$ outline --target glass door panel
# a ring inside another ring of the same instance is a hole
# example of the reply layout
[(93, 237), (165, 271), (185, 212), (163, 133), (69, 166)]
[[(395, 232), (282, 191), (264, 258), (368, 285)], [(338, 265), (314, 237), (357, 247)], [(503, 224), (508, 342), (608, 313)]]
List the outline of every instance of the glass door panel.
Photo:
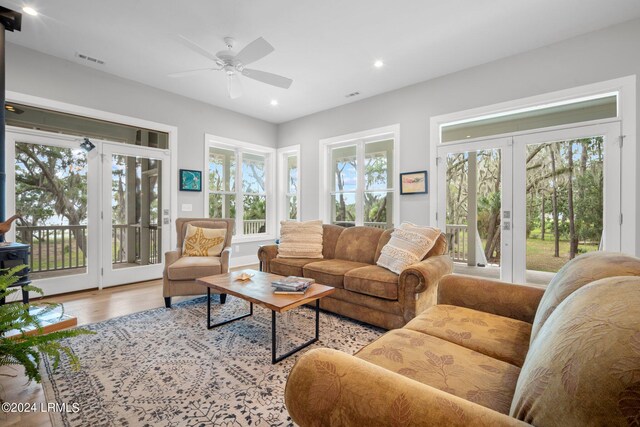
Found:
[(161, 176), (162, 164), (160, 160), (114, 154), (112, 158), (112, 268), (122, 268), (159, 263), (162, 255), (162, 227), (159, 223), (161, 202)]
[(109, 229), (104, 231), (105, 236), (109, 236), (106, 252), (109, 268), (105, 268), (104, 286), (115, 284), (145, 280), (160, 277), (162, 269), (163, 254), (168, 246), (166, 233), (169, 227), (164, 228), (164, 218), (168, 216), (168, 199), (165, 187), (167, 166), (162, 159), (150, 157), (148, 153), (133, 149), (124, 150), (120, 147), (106, 146), (104, 152), (104, 185), (110, 185), (110, 191), (105, 191), (104, 220)]
[[(612, 168), (612, 163), (619, 164), (619, 148), (615, 137), (611, 133), (611, 125), (597, 127), (593, 126), (580, 129), (570, 129), (561, 133), (551, 133), (519, 138), (522, 145), (517, 152), (518, 160), (525, 165), (521, 170), (524, 175), (517, 187), (520, 193), (518, 214), (527, 220), (519, 230), (518, 257), (523, 260), (518, 268), (520, 277), (527, 283), (547, 285), (564, 264), (581, 254), (604, 249), (619, 250), (619, 225), (610, 219), (619, 217), (619, 168)], [(609, 220), (609, 232), (604, 235)], [(610, 187), (611, 191), (606, 191), (606, 184)]]
[(8, 186), (15, 190), (8, 197), (8, 214), (18, 213), (22, 217), (14, 226), (7, 239), (31, 245), (30, 264), (30, 278), (49, 295), (79, 290), (99, 286), (96, 273), (97, 252), (92, 249), (97, 241), (95, 221), (98, 199), (89, 189), (95, 183), (97, 176), (97, 154), (81, 149), (77, 138), (58, 135), (49, 135), (43, 132), (25, 133), (7, 132), (7, 143)]
[(444, 200), (440, 200), (438, 214), (440, 228), (446, 231), (449, 254), (454, 262), (454, 272), (482, 277), (510, 280), (511, 238), (511, 186), (510, 179), (505, 179), (510, 170), (511, 148), (507, 141), (499, 140), (484, 144), (486, 148), (468, 151), (461, 148), (456, 151), (451, 150), (443, 151), (439, 157), (439, 165), (444, 165), (444, 170), (439, 170), (440, 181), (445, 187), (440, 189), (444, 194)]
[(86, 273), (87, 265), (87, 165), (87, 153), (79, 148), (66, 148), (42, 144), (15, 142), (15, 194), (16, 210), (22, 217), (22, 225), (16, 226), (16, 241), (30, 245), (32, 249), (30, 261), (31, 265), (31, 278), (35, 280), (50, 277), (56, 277)]

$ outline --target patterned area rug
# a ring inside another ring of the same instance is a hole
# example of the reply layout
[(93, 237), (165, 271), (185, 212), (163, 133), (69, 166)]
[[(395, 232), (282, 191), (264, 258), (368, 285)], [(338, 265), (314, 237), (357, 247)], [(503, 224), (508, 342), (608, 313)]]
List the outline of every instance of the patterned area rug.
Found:
[[(299, 356), (312, 348), (328, 347), (352, 353), (379, 337), (383, 330), (332, 314), (320, 312), (320, 341), (275, 365), (271, 365), (271, 312), (255, 305), (253, 316), (210, 330), (206, 329), (206, 297), (174, 304), (174, 309), (160, 308), (113, 319), (88, 326), (97, 335), (79, 336), (67, 342), (81, 361), (81, 371), (74, 371), (63, 361), (55, 373), (49, 360), (43, 362), (43, 384), (47, 401), (72, 407), (76, 402), (81, 410), (52, 414), (52, 421), (55, 426), (263, 426), (293, 425), (284, 405), (284, 389), (288, 373)], [(314, 310), (300, 307), (289, 314), (278, 315), (278, 350), (280, 355), (314, 335)], [(212, 318), (222, 320), (248, 312), (248, 303), (229, 296), (225, 305), (219, 305), (217, 296), (212, 306)]]

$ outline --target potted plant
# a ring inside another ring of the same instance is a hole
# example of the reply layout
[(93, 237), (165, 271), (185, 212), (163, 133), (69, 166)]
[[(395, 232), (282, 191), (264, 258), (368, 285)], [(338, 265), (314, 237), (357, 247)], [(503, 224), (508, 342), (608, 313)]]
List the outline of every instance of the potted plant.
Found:
[[(79, 369), (79, 361), (70, 348), (61, 344), (60, 340), (84, 334), (92, 334), (93, 332), (83, 329), (76, 329), (57, 331), (45, 334), (40, 333), (30, 334), (26, 333), (34, 330), (41, 331), (41, 323), (36, 315), (30, 312), (30, 308), (36, 305), (16, 303), (0, 305), (0, 366), (13, 365), (23, 365), (29, 381), (41, 382), (39, 365), (43, 354), (53, 360), (53, 368), (57, 370), (62, 354), (66, 354), (73, 369)], [(9, 288), (20, 279), (20, 274), (27, 266), (21, 265), (8, 269), (0, 270), (0, 298), (5, 298), (18, 291), (19, 287)], [(42, 303), (37, 305), (41, 309), (38, 314), (42, 315), (50, 312), (62, 305), (54, 303)], [(43, 295), (42, 290), (34, 286), (25, 286), (24, 289)], [(5, 336), (9, 330), (19, 331), (17, 335)]]

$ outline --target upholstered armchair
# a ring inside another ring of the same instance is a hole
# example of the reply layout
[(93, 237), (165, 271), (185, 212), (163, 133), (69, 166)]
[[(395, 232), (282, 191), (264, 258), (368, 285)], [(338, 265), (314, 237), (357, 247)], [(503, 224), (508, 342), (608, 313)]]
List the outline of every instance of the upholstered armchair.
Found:
[[(201, 295), (206, 291), (204, 286), (196, 284), (195, 279), (213, 275), (227, 273), (229, 269), (229, 262), (231, 250), (231, 242), (234, 220), (230, 219), (186, 218), (178, 218), (176, 221), (177, 245), (176, 249), (165, 253), (165, 267), (163, 275), (163, 295), (167, 309), (171, 307), (171, 297), (176, 296)], [(182, 251), (187, 228), (189, 224), (196, 227), (215, 229), (227, 229), (223, 249), (220, 256), (183, 256)], [(226, 294), (221, 294), (221, 304), (225, 302)]]

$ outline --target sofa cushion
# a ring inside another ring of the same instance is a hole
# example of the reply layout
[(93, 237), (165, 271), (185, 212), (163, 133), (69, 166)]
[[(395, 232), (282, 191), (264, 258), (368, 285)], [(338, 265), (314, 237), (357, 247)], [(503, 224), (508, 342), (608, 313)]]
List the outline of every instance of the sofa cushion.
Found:
[(340, 226), (332, 224), (323, 224), (323, 247), (322, 251), (324, 259), (334, 259), (337, 242), (341, 234), (345, 229), (345, 227)]
[(438, 337), (516, 366), (521, 367), (523, 363), (529, 347), (531, 324), (521, 321), (467, 308), (448, 305), (437, 305), (429, 308), (408, 323), (405, 328)]
[(365, 263), (334, 259), (336, 260), (329, 260), (313, 262), (305, 265), (303, 268), (303, 273), (304, 277), (313, 278), (318, 283), (339, 288), (343, 288), (343, 276), (350, 270), (361, 267), (366, 266)]
[(596, 252), (591, 252), (578, 257), (564, 265), (549, 284), (539, 304), (532, 327), (531, 342), (533, 341), (546, 321), (560, 303), (571, 294), (585, 285), (600, 279), (617, 276), (640, 276), (640, 259), (618, 253)]
[(226, 235), (226, 229), (222, 228), (211, 228), (197, 227), (187, 223), (187, 227), (182, 250), (182, 256), (213, 257), (219, 256), (224, 248), (224, 244)]
[(399, 274), (410, 265), (421, 261), (434, 246), (441, 233), (439, 229), (431, 227), (423, 227), (408, 223), (403, 223), (400, 227), (394, 230), (388, 243), (382, 249), (377, 265), (386, 268), (395, 273)]
[(445, 233), (441, 233), (436, 240), (434, 245), (425, 256), (423, 259), (426, 259), (432, 256), (445, 255), (448, 251), (448, 247), (447, 238)]
[(176, 262), (167, 267), (167, 275), (170, 280), (194, 280), (194, 279), (221, 273), (221, 261), (219, 257), (187, 257), (180, 257)]
[(300, 222), (296, 221), (281, 221), (281, 236), (278, 251), (278, 257), (283, 258), (323, 258), (322, 249), (323, 251), (323, 228), (321, 220)]
[(398, 288), (399, 276), (391, 271), (374, 265), (357, 268), (347, 272), (344, 277), (344, 288), (350, 291), (366, 295), (392, 300), (398, 300)]
[(336, 245), (335, 258), (338, 259), (363, 263), (368, 264), (374, 264), (374, 260), (378, 243), (383, 231), (382, 229), (362, 226), (345, 228), (340, 235)]
[(276, 257), (270, 261), (270, 273), (276, 274), (284, 276), (303, 276), (303, 267), (307, 264), (314, 262), (318, 262), (318, 259), (308, 258), (282, 258)]
[(391, 331), (359, 351), (355, 356), (414, 380), (502, 413), (508, 413), (519, 373), (520, 368), (439, 338), (407, 329), (400, 329)]
[(379, 239), (374, 259), (374, 263), (378, 263), (377, 262), (380, 256), (382, 250), (384, 246), (388, 243), (391, 238), (394, 229), (386, 229), (382, 234)]
[(613, 277), (596, 281), (579, 289), (565, 299), (549, 317), (532, 343), (517, 383), (510, 415), (534, 425), (599, 426), (638, 425), (640, 396), (640, 277)]

